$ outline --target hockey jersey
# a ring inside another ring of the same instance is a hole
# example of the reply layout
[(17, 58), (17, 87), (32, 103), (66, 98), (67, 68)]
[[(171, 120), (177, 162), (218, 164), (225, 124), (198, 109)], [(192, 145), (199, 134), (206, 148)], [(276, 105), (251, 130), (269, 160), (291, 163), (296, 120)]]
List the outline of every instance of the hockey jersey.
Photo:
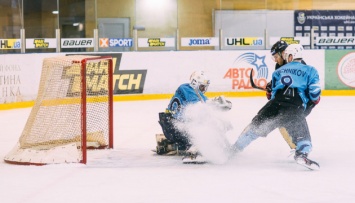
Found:
[(274, 99), (277, 91), (288, 87), (291, 88), (297, 89), (298, 93), (303, 101), (303, 105), (306, 109), (306, 105), (309, 100), (315, 101), (319, 99), (321, 93), (321, 89), (319, 81), (319, 76), (318, 72), (314, 67), (297, 62), (293, 61), (280, 67), (279, 69), (275, 70), (272, 76), (272, 82), (273, 86), (271, 99)]
[(185, 84), (180, 85), (173, 96), (167, 108), (167, 111), (171, 113), (173, 117), (178, 119), (180, 117), (183, 110), (187, 105), (195, 103), (202, 101), (202, 102), (206, 102), (208, 98), (199, 90), (195, 90), (189, 83), (185, 83)]

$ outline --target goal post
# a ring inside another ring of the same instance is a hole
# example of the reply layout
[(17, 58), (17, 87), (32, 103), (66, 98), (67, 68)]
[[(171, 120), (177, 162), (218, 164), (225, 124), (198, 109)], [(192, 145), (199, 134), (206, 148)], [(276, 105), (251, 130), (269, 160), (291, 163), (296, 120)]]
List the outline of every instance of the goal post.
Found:
[[(87, 127), (87, 102), (88, 104), (87, 96), (89, 92), (89, 99), (93, 98), (98, 100), (88, 101), (94, 103), (99, 103), (100, 99), (94, 96), (107, 96), (107, 103), (108, 135), (108, 145), (100, 146), (112, 149), (113, 147), (113, 68), (112, 57), (102, 56), (104, 57), (90, 58), (86, 58), (81, 61), (81, 79), (82, 81), (81, 90), (82, 94), (81, 99), (82, 130), (82, 143), (81, 141), (82, 149), (82, 163), (86, 164), (87, 160), (87, 148), (88, 150), (87, 141), (88, 136)], [(105, 90), (102, 95), (93, 93), (94, 92), (101, 92), (101, 88)], [(99, 87), (92, 87), (96, 85)], [(89, 83), (87, 80), (89, 77)], [(101, 86), (98, 84), (104, 84)]]
[(104, 56), (95, 56), (73, 55), (48, 58), (43, 59), (42, 70), (38, 94), (22, 133), (16, 146), (5, 156), (4, 161), (8, 163), (27, 165), (42, 165), (56, 163), (87, 163), (87, 149), (98, 149), (113, 148), (113, 68), (112, 57)]

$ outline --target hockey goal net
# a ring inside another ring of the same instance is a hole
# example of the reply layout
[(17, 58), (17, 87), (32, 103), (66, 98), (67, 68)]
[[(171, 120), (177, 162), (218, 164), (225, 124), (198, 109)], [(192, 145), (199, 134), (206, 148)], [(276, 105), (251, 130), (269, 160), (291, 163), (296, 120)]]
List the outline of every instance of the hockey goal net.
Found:
[(75, 55), (71, 56), (63, 56), (44, 59), (43, 64), (38, 94), (26, 124), (17, 144), (4, 158), (5, 162), (16, 164), (41, 165), (56, 163), (86, 163), (87, 159), (87, 149), (113, 148), (113, 105), (112, 76), (113, 74), (111, 57), (102, 57), (92, 56)]

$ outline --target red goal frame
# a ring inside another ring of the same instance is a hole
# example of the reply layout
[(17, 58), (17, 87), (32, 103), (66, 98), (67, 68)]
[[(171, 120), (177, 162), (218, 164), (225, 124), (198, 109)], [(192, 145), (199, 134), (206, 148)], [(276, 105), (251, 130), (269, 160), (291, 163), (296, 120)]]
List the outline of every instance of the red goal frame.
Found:
[(82, 160), (79, 162), (85, 164), (87, 163), (87, 149), (88, 151), (87, 142), (87, 110), (86, 106), (87, 102), (87, 93), (86, 70), (86, 64), (91, 61), (103, 60), (107, 59), (109, 64), (108, 69), (108, 109), (109, 107), (108, 112), (109, 113), (108, 118), (109, 120), (108, 125), (109, 123), (108, 129), (109, 143), (108, 147), (109, 149), (113, 149), (113, 66), (112, 57), (108, 56), (102, 56), (100, 57), (83, 59), (81, 62), (81, 78), (82, 82), (81, 89), (82, 94), (81, 99), (81, 114), (82, 120), (81, 125), (82, 137), (81, 141), (82, 147)]

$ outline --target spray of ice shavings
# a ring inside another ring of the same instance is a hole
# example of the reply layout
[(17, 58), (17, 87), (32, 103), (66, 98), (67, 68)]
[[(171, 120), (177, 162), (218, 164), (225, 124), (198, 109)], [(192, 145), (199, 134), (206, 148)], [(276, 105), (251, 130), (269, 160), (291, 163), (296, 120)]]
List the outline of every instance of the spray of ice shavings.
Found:
[(229, 152), (230, 144), (226, 137), (227, 132), (232, 129), (232, 126), (226, 112), (219, 109), (214, 105), (203, 103), (195, 103), (197, 104), (188, 105), (184, 110), (182, 117), (183, 122), (177, 122), (176, 127), (181, 131), (185, 132), (188, 136), (192, 143), (192, 144), (196, 146), (200, 154), (205, 157), (207, 161), (212, 163), (219, 164), (223, 164), (228, 160), (229, 156)]

